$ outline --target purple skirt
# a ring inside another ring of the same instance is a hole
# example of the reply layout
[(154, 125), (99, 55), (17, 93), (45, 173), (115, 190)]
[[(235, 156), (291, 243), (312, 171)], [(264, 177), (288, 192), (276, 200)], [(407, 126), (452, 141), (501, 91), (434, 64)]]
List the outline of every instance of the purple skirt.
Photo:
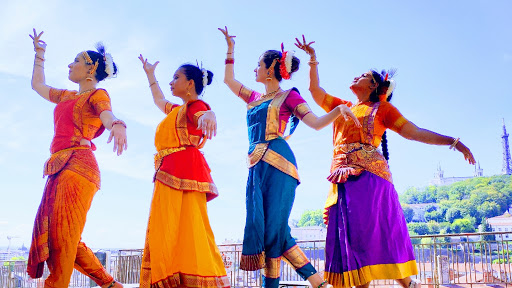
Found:
[(351, 176), (346, 183), (338, 184), (338, 203), (329, 208), (329, 221), (327, 229), (325, 279), (335, 287), (348, 287), (365, 284), (376, 279), (401, 279), (417, 274), (417, 266), (405, 219), (398, 199), (398, 195), (392, 183), (372, 173), (365, 171), (359, 176)]

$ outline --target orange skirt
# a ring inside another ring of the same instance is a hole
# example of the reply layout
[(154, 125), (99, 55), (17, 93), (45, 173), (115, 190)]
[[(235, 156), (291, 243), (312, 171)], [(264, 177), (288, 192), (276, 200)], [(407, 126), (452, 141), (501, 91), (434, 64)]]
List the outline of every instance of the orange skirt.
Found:
[(204, 288), (213, 287), (231, 287), (218, 248), (215, 243), (214, 237), (207, 214), (206, 194), (201, 192), (177, 190), (167, 186), (156, 180), (147, 231), (141, 270), (140, 287), (200, 287)]

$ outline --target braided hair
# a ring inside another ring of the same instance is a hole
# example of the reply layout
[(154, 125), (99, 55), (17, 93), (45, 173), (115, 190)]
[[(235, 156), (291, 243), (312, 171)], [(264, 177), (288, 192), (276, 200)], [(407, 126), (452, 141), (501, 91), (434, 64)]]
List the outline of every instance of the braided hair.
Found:
[[(386, 95), (391, 84), (391, 81), (387, 78), (391, 78), (397, 71), (394, 69), (388, 71), (382, 70), (380, 73), (372, 69), (371, 71), (373, 78), (378, 85), (376, 89), (370, 94), (370, 101), (376, 103), (374, 102), (379, 102), (382, 100), (389, 102), (393, 95), (393, 91), (384, 99), (380, 98), (385, 95)], [(389, 161), (389, 153), (387, 136), (385, 131), (382, 136), (381, 141), (382, 150), (384, 158)]]

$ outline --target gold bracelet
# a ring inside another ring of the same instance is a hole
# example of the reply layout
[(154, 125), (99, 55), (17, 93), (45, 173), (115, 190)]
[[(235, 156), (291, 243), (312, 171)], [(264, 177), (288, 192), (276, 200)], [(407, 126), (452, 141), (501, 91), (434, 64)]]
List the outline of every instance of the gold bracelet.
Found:
[(456, 144), (459, 142), (460, 138), (456, 138), (456, 140), (454, 137), (454, 140), (452, 144), (450, 145), (449, 149), (451, 149), (455, 150)]
[(317, 61), (308, 61), (308, 64), (311, 65), (317, 65), (320, 63)]
[(150, 83), (149, 87), (152, 88), (150, 87), (158, 83), (158, 81), (153, 81), (155, 82)]

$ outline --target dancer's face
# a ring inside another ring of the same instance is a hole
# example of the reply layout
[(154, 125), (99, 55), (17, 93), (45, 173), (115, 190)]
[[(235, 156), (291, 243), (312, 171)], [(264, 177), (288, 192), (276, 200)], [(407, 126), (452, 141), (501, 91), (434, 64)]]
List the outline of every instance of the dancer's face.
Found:
[(172, 81), (169, 84), (173, 95), (179, 97), (185, 96), (188, 92), (192, 92), (193, 85), (189, 84), (194, 81), (192, 80), (187, 80), (186, 75), (184, 74), (182, 69), (180, 68), (174, 73)]
[(355, 77), (353, 81), (350, 86), (350, 88), (354, 93), (358, 94), (358, 92), (370, 93), (376, 88), (377, 84), (373, 82), (372, 75), (371, 77), (370, 72), (366, 72), (361, 75), (362, 76)]
[(68, 65), (69, 71), (68, 79), (75, 83), (78, 83), (85, 79), (89, 76), (89, 73), (92, 68), (92, 65), (87, 65), (83, 56), (82, 53), (78, 53), (73, 62)]
[(255, 78), (256, 76), (256, 82), (258, 82), (265, 83), (266, 81), (268, 69), (265, 66), (265, 64), (263, 60), (263, 57), (261, 56), (258, 62), (258, 64), (254, 71), (256, 73)]

